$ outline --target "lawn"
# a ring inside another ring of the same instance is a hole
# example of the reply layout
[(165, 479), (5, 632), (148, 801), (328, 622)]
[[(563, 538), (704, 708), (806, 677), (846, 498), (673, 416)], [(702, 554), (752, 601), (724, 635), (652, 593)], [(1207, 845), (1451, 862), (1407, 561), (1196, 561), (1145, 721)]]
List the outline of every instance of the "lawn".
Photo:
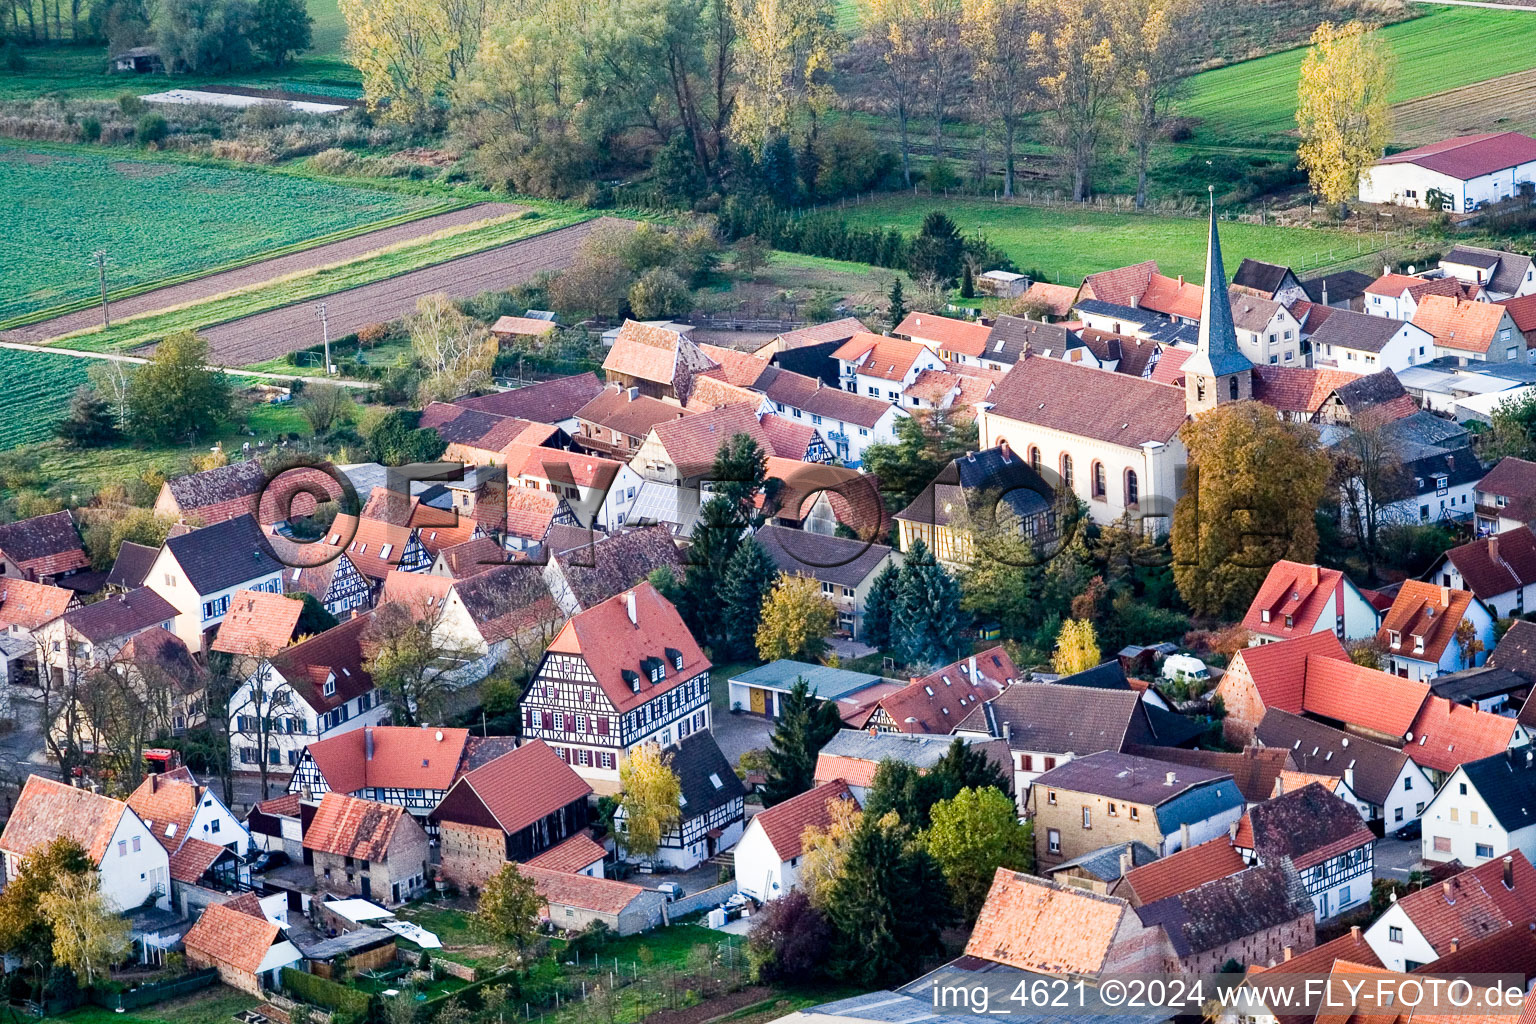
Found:
[(177, 160), (135, 159), (124, 152), (76, 147), (0, 145), (0, 196), (5, 197), (0, 244), (0, 318), (94, 296), (99, 288), (93, 252), (106, 250), (108, 286), (115, 290), (213, 269), (295, 244), (442, 207), (441, 199), (370, 187), (341, 184), (293, 175), (201, 165)]
[[(1075, 285), (1087, 274), (1156, 258), (1163, 273), (1203, 281), (1207, 226), (1203, 219), (1064, 208), (1040, 208), (984, 201), (904, 197), (881, 200), (842, 212), (849, 222), (858, 227), (885, 226), (915, 234), (928, 211), (942, 208), (964, 232), (981, 231), (1022, 269), (1038, 269), (1046, 280)], [(1381, 247), (1378, 236), (1328, 229), (1268, 227), (1230, 221), (1220, 225), (1226, 265), (1233, 269), (1244, 256), (1287, 265), (1300, 272), (1338, 262)]]
[(88, 361), (77, 358), (14, 350), (0, 350), (0, 394), (6, 395), (6, 413), (0, 420), (0, 451), (51, 438), (54, 423), (64, 416), (72, 391), (87, 381)]
[(44, 1018), (44, 1024), (51, 1022), (66, 1022), (70, 1024), (231, 1024), (235, 1014), (260, 1006), (260, 1000), (247, 994), (217, 985), (195, 995), (120, 1014), (101, 1007), (87, 1005), (58, 1018)]
[[(1378, 34), (1396, 56), (1395, 85), (1391, 99), (1396, 103), (1536, 67), (1536, 13), (1457, 7), (1435, 9), (1428, 15), (1381, 29)], [(1198, 119), (1196, 140), (1223, 145), (1235, 143), (1292, 145), (1297, 87), (1305, 49), (1293, 49), (1198, 74), (1189, 79), (1189, 94), (1177, 103), (1178, 113)]]

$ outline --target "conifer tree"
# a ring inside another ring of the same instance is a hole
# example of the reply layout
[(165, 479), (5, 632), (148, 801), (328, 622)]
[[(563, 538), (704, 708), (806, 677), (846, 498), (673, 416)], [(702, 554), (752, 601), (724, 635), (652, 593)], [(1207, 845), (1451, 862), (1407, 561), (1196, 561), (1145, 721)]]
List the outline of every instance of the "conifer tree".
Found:
[(720, 596), (724, 611), (722, 630), (724, 637), (723, 645), (727, 656), (734, 658), (749, 657), (754, 650), (756, 634), (762, 619), (764, 601), (771, 592), (779, 576), (779, 569), (763, 545), (754, 538), (746, 538), (727, 562)]
[(919, 539), (912, 545), (900, 574), (892, 624), (892, 646), (900, 658), (909, 664), (945, 664), (957, 657), (963, 648), (964, 641), (961, 635), (966, 619), (961, 607), (961, 591), (955, 578), (934, 559), (923, 540)]
[(866, 599), (861, 629), (862, 642), (879, 650), (887, 649), (892, 643), (892, 623), (895, 603), (899, 588), (900, 568), (892, 560), (876, 576)]
[(805, 679), (801, 677), (796, 679), (781, 705), (780, 714), (768, 751), (769, 766), (763, 792), (764, 806), (770, 806), (809, 790), (813, 786), (816, 758), (822, 746), (838, 732), (842, 724), (835, 705), (814, 695)]

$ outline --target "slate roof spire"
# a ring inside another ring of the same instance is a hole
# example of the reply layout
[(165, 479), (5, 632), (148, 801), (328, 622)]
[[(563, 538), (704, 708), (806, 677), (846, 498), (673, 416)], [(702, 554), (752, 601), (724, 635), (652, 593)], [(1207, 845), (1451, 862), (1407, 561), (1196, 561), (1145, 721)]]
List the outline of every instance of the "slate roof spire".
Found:
[(1210, 199), (1209, 230), (1204, 292), (1196, 353), (1182, 367), (1187, 378), (1194, 374), (1215, 378), (1251, 370), (1253, 366), (1238, 348), (1233, 316), (1219, 241), (1214, 203), (1214, 187), (1208, 186)]

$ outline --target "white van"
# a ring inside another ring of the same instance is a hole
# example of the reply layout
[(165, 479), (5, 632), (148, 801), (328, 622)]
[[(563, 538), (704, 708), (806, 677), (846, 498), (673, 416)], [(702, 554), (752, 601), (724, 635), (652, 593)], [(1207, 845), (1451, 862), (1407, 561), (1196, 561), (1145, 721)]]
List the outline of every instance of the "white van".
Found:
[(1169, 680), (1196, 681), (1208, 681), (1210, 677), (1208, 668), (1200, 659), (1187, 655), (1174, 654), (1168, 656), (1163, 662), (1162, 677)]

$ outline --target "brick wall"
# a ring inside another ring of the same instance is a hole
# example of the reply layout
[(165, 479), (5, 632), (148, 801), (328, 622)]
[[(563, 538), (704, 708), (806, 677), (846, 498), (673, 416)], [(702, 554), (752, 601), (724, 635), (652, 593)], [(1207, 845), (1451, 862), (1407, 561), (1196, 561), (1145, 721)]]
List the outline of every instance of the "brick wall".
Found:
[(472, 885), (483, 886), (486, 880), (500, 872), (505, 862), (505, 837), (500, 829), (443, 821), (440, 828), (440, 868), (442, 875), (462, 888)]
[(1285, 951), (1288, 947), (1295, 955), (1311, 949), (1316, 945), (1314, 916), (1310, 913), (1290, 922), (1246, 936), (1218, 948), (1181, 959), (1179, 963), (1183, 970), (1190, 973), (1217, 973), (1229, 958), (1245, 966), (1279, 964), (1285, 959)]
[(1254, 732), (1266, 710), (1240, 652), (1222, 677), (1215, 691), (1223, 701), (1226, 713), (1223, 723), (1223, 734), (1226, 741), (1236, 746), (1244, 746), (1252, 742)]
[[(1045, 869), (1109, 845), (1123, 845), (1138, 840), (1155, 851), (1161, 851), (1163, 837), (1158, 827), (1154, 810), (1149, 806), (1110, 801), (1100, 796), (1056, 790), (1057, 805), (1049, 804), (1049, 789), (1037, 783), (1031, 787), (1029, 801), (1034, 813), (1034, 831), (1038, 868)], [(1051, 828), (1060, 831), (1060, 852), (1050, 851), (1049, 837)], [(1084, 805), (1089, 806), (1091, 828), (1083, 829), (1083, 810)], [(1115, 815), (1108, 814), (1111, 802), (1115, 807)], [(1134, 820), (1131, 816), (1133, 807), (1138, 815)]]

